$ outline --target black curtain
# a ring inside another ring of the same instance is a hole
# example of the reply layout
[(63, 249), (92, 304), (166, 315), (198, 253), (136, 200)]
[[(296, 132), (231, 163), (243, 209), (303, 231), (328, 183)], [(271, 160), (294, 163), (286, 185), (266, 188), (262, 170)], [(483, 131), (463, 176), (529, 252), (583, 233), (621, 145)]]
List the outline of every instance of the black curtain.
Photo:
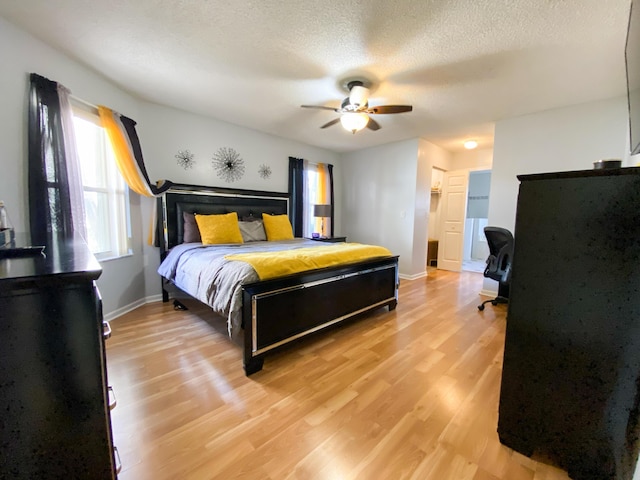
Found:
[(121, 114), (119, 117), (126, 133), (138, 168), (147, 185), (154, 196), (159, 196), (173, 186), (175, 184), (168, 180), (164, 180), (160, 181), (156, 184), (151, 183), (145, 166), (140, 142), (135, 127), (137, 123), (133, 120)]
[(290, 209), (289, 216), (292, 224), (293, 232), (295, 237), (302, 237), (303, 233), (303, 194), (304, 182), (303, 159), (289, 157), (289, 197)]
[(329, 237), (333, 237), (334, 233), (334, 220), (335, 210), (334, 193), (333, 170), (333, 164), (327, 164), (329, 175), (330, 193), (331, 213)]
[[(304, 163), (303, 159), (289, 157), (289, 184), (290, 218), (292, 225), (294, 237), (303, 237), (304, 185)], [(333, 165), (327, 164), (329, 176), (331, 211), (331, 218), (329, 236), (333, 238), (334, 230), (334, 224), (335, 206), (334, 198)]]
[(73, 236), (73, 227), (62, 125), (57, 83), (32, 73), (30, 79), (28, 132), (28, 176), (30, 227), (31, 239), (34, 244), (50, 244), (53, 238), (69, 238)]

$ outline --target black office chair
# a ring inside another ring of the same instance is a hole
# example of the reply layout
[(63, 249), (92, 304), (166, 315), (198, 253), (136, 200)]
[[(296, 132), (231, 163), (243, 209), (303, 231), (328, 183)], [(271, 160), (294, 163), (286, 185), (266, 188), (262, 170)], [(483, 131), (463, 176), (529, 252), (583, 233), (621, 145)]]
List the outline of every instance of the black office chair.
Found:
[(483, 229), (487, 240), (490, 252), (486, 262), (486, 267), (484, 271), (484, 276), (490, 278), (499, 282), (498, 296), (496, 298), (484, 301), (478, 308), (481, 312), (485, 309), (485, 304), (490, 302), (493, 306), (504, 303), (508, 303), (509, 291), (509, 287), (511, 276), (511, 267), (513, 255), (514, 242), (514, 238), (511, 232), (503, 228), (488, 226)]

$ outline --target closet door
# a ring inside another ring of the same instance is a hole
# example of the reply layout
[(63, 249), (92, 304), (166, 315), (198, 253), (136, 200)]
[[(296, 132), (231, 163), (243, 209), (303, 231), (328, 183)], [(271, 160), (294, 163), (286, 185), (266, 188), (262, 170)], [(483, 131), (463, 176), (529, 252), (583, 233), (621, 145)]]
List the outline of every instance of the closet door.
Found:
[(445, 172), (443, 181), (441, 215), (441, 227), (438, 251), (438, 268), (453, 271), (461, 271), (462, 267), (464, 243), (464, 230), (466, 214), (469, 174), (468, 170)]

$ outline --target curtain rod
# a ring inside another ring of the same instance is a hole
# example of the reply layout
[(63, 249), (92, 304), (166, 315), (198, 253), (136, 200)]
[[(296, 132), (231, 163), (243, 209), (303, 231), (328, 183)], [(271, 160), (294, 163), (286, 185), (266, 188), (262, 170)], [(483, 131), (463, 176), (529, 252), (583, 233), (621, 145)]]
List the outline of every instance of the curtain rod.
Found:
[(74, 102), (90, 108), (96, 111), (97, 112), (99, 107), (78, 97), (72, 94), (68, 95), (73, 103)]
[(326, 166), (330, 164), (329, 163), (323, 162), (315, 162), (308, 160), (304, 160), (307, 161), (309, 165), (317, 166), (321, 164)]

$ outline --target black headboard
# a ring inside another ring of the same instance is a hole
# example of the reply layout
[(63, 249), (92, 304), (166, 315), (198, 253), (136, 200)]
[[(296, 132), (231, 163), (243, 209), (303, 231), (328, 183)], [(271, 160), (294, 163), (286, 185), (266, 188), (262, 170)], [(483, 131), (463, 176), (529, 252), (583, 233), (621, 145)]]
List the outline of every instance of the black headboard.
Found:
[(289, 214), (289, 197), (287, 193), (211, 187), (182, 184), (175, 184), (158, 199), (158, 231), (161, 249), (161, 253), (181, 243), (183, 238), (183, 212), (205, 214), (221, 214), (233, 212), (237, 212), (239, 218), (254, 217), (261, 218), (262, 213), (277, 214)]

